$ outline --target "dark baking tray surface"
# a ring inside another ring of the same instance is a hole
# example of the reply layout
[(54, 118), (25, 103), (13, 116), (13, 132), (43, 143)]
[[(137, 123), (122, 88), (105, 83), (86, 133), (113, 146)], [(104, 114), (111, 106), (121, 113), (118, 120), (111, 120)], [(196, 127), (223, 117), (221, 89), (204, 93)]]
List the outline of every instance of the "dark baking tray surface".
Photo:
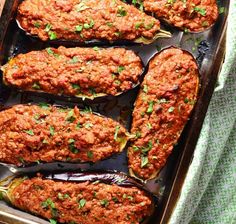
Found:
[[(224, 7), (224, 11), (220, 15), (215, 25), (210, 29), (204, 32), (196, 34), (188, 34), (168, 26), (162, 27), (172, 33), (172, 38), (164, 39), (160, 39), (149, 45), (127, 45), (124, 47), (132, 49), (139, 54), (142, 59), (145, 66), (153, 55), (162, 49), (171, 45), (180, 47), (192, 53), (198, 62), (201, 74), (200, 79), (201, 86), (198, 100), (189, 121), (182, 134), (178, 144), (174, 149), (165, 166), (156, 179), (147, 182), (146, 186), (159, 197), (154, 218), (150, 222), (151, 224), (166, 223), (176, 203), (181, 190), (182, 185), (192, 158), (194, 150), (214, 87), (217, 81), (217, 76), (224, 58), (224, 39), (228, 10), (230, 0), (225, 1), (218, 1), (219, 8)], [(72, 106), (77, 105), (81, 108), (90, 107), (95, 111), (119, 121), (125, 125), (127, 129), (130, 129), (133, 105), (138, 91), (138, 87), (118, 97), (109, 97), (92, 102), (88, 100), (84, 101), (72, 98), (55, 97), (47, 94), (27, 93), (18, 92), (3, 86), (1, 77), (0, 86), (0, 108), (2, 108), (20, 103), (29, 103), (46, 102), (54, 104)], [(2, 16), (0, 20), (0, 63), (3, 64), (7, 62), (9, 58), (18, 54), (40, 49), (50, 46), (57, 47), (57, 45), (52, 45), (42, 42), (38, 39), (32, 38), (28, 36), (18, 28), (15, 19), (16, 10), (20, 0), (8, 0), (5, 5)], [(12, 166), (0, 166), (0, 178), (10, 175), (13, 172), (27, 172), (49, 170), (56, 171), (88, 169), (93, 170), (99, 169), (106, 170), (116, 170), (128, 173), (127, 167), (126, 150), (122, 153), (114, 156), (108, 159), (97, 163), (93, 165), (85, 164), (54, 163), (48, 164), (40, 164), (30, 168), (16, 168)], [(9, 223), (49, 223), (46, 221), (38, 218), (10, 207), (3, 202), (0, 202), (0, 220)], [(124, 46), (121, 41), (120, 46)]]

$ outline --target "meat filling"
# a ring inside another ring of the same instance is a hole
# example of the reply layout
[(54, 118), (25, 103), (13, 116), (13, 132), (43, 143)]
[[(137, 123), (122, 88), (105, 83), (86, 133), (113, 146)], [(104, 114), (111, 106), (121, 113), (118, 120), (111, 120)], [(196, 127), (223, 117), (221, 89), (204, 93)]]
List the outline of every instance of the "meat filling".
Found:
[(58, 49), (50, 48), (40, 51), (33, 51), (26, 54), (21, 54), (12, 59), (4, 66), (2, 68), (4, 75), (4, 84), (16, 87), (23, 90), (34, 91), (41, 91), (54, 94), (60, 94), (72, 96), (85, 97), (93, 98), (98, 96), (107, 95), (117, 95), (130, 89), (137, 85), (143, 69), (141, 60), (133, 51), (120, 48), (115, 48), (101, 49), (96, 47), (94, 48), (71, 48), (59, 47)]
[(145, 192), (135, 187), (122, 187), (114, 184), (110, 185), (97, 182), (90, 183), (90, 182), (79, 183), (48, 180), (37, 177), (30, 179), (26, 179), (16, 187), (12, 192), (13, 204), (17, 207), (29, 212), (36, 214), (45, 218), (57, 221), (60, 223), (78, 223), (89, 224), (93, 223), (102, 224), (108, 224), (112, 223), (117, 224), (137, 224), (142, 222), (146, 217), (150, 215), (152, 202)]
[(124, 127), (117, 122), (111, 119), (92, 114), (91, 111), (81, 111), (77, 108), (71, 109), (65, 109), (52, 107), (42, 104), (41, 106), (31, 105), (18, 105), (6, 110), (0, 112), (0, 161), (3, 162), (19, 165), (36, 162), (70, 161), (75, 162), (95, 162), (106, 158), (121, 151), (125, 147), (127, 140), (126, 131)]
[(135, 107), (133, 113), (132, 133), (136, 136), (128, 150), (129, 167), (131, 172), (143, 179), (153, 178), (165, 164), (167, 159), (178, 139), (189, 117), (195, 103), (197, 96), (199, 79), (198, 74), (198, 68), (194, 58), (183, 50), (172, 47), (164, 50), (153, 58), (150, 63), (148, 72), (143, 81), (139, 94), (135, 103)]
[(84, 0), (24, 0), (22, 4), (19, 7), (17, 17), (21, 27), (30, 34), (39, 36), (43, 41), (59, 39), (70, 40), (78, 40), (82, 42), (88, 40), (96, 39), (112, 41), (117, 40), (134, 40), (141, 37), (152, 39), (160, 31), (160, 24), (158, 20), (140, 11), (133, 6), (125, 3), (119, 0), (92, 0), (88, 1)]
[(215, 0), (144, 0), (144, 7), (146, 11), (155, 13), (157, 17), (161, 18), (165, 20), (176, 27), (180, 28), (186, 31), (197, 32), (203, 31), (213, 25), (218, 17), (218, 8)]

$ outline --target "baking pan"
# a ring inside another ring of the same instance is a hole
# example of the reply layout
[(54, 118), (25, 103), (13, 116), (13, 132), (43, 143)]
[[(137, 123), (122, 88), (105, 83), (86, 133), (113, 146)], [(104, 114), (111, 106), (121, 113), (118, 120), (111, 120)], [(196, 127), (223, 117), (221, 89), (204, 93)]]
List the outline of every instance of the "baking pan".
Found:
[[(173, 46), (180, 47), (192, 53), (197, 60), (201, 74), (200, 79), (201, 86), (200, 88), (199, 97), (194, 110), (181, 136), (177, 145), (170, 156), (165, 166), (161, 171), (156, 179), (151, 180), (145, 183), (147, 188), (158, 197), (154, 219), (149, 222), (153, 224), (161, 223), (166, 224), (175, 206), (179, 196), (183, 182), (192, 159), (194, 150), (209, 103), (215, 86), (217, 81), (217, 76), (224, 58), (224, 41), (229, 4), (229, 0), (225, 1), (218, 1), (218, 5), (220, 9), (220, 14), (216, 24), (206, 31), (196, 34), (185, 33), (167, 25), (162, 28), (171, 32), (173, 36), (170, 38), (160, 39), (149, 45), (136, 45), (129, 44), (126, 48), (132, 49), (139, 54), (145, 66), (155, 53), (166, 47)], [(46, 94), (19, 92), (4, 86), (0, 78), (0, 108), (4, 108), (19, 103), (32, 103), (45, 102), (58, 105), (69, 106), (77, 105), (82, 108), (90, 107), (95, 111), (119, 121), (129, 130), (131, 125), (131, 117), (133, 106), (139, 87), (137, 87), (117, 97), (108, 97), (100, 101), (83, 101), (79, 99), (58, 97), (53, 96)], [(28, 36), (22, 31), (18, 27), (15, 20), (16, 10), (20, 0), (7, 0), (0, 21), (0, 63), (4, 64), (13, 56), (33, 50), (42, 49), (49, 46), (56, 47), (56, 45), (43, 42), (38, 39)], [(42, 171), (62, 171), (69, 170), (73, 171), (86, 170), (116, 170), (128, 173), (126, 155), (126, 151), (120, 154), (95, 164), (76, 164), (62, 163), (58, 162), (49, 164), (39, 164), (29, 168), (18, 168), (9, 165), (7, 166), (1, 165), (0, 170), (0, 177), (1, 179), (13, 173), (24, 173)], [(9, 206), (4, 202), (0, 202), (0, 221), (7, 223), (49, 223), (44, 220), (15, 209)], [(118, 46), (124, 46), (122, 42)]]

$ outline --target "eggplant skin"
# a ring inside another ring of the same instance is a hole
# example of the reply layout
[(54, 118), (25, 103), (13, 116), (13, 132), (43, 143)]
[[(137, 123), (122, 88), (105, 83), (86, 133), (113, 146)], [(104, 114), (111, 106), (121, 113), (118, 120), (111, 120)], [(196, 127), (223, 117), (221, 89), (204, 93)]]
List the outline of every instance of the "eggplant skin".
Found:
[[(90, 178), (91, 174), (89, 176), (88, 180), (85, 172), (82, 175), (84, 181), (75, 181), (76, 177), (73, 177), (74, 181), (66, 181), (55, 179), (51, 179), (45, 178), (41, 175), (27, 179), (17, 178), (13, 180), (8, 190), (8, 196), (11, 204), (20, 209), (25, 211), (47, 219), (53, 219), (59, 223), (81, 223), (85, 224), (98, 223), (104, 224), (117, 223), (117, 224), (144, 223), (152, 214), (154, 210), (154, 199), (151, 194), (139, 187), (139, 185), (136, 186), (134, 180), (129, 181), (130, 178), (125, 178), (125, 183), (122, 187), (122, 180), (119, 184), (110, 182), (106, 180), (107, 174), (98, 174), (91, 182)], [(118, 174), (109, 173), (109, 177), (114, 176), (114, 179), (117, 179)], [(125, 175), (121, 175), (122, 179)], [(67, 176), (67, 174), (62, 175)]]
[(75, 162), (95, 162), (106, 158), (123, 150), (126, 144), (128, 139), (126, 131), (124, 127), (114, 120), (90, 113), (92, 111), (81, 111), (76, 107), (72, 109), (64, 109), (52, 106), (42, 104), (41, 106), (35, 105), (18, 105), (0, 112), (0, 161), (4, 163), (9, 163), (19, 166), (37, 162), (52, 162), (56, 161)]
[(174, 26), (186, 31), (195, 32), (200, 32), (205, 30), (212, 26), (217, 20), (219, 14), (217, 5), (216, 0), (203, 1), (199, 1), (185, 0), (187, 1), (179, 0), (170, 1), (162, 0), (144, 0), (143, 2), (145, 11), (154, 13), (159, 18)]
[(133, 121), (131, 130), (131, 134), (137, 137), (131, 141), (131, 145), (128, 149), (128, 159), (130, 174), (144, 180), (150, 179), (154, 178), (165, 164), (168, 157), (172, 151), (179, 138), (182, 131), (188, 120), (197, 98), (199, 86), (199, 73), (197, 63), (191, 54), (186, 51), (174, 47), (170, 47), (161, 51), (152, 58), (150, 62), (148, 71), (141, 86), (141, 88), (135, 103), (133, 114)]
[(133, 6), (125, 3), (119, 0), (102, 0), (104, 1), (96, 0), (85, 1), (71, 0), (64, 1), (54, 0), (24, 0), (19, 6), (17, 20), (19, 23), (21, 28), (31, 35), (35, 35), (44, 41), (51, 40), (76, 40), (82, 42), (96, 39), (101, 40), (113, 41), (120, 40), (128, 40), (132, 41), (142, 37), (149, 39), (153, 39), (160, 30), (160, 22), (156, 19), (140, 11)]
[(95, 48), (66, 48), (61, 46), (57, 49), (53, 48), (49, 48), (39, 51), (33, 51), (25, 54), (21, 54), (10, 60), (6, 65), (2, 66), (4, 81), (6, 85), (15, 87), (22, 90), (40, 92), (44, 92), (53, 94), (89, 98), (95, 98), (104, 95), (112, 95), (114, 96), (133, 88), (139, 84), (139, 79), (142, 74), (143, 68), (141, 59), (132, 51), (124, 48), (112, 48), (102, 49), (97, 47)]

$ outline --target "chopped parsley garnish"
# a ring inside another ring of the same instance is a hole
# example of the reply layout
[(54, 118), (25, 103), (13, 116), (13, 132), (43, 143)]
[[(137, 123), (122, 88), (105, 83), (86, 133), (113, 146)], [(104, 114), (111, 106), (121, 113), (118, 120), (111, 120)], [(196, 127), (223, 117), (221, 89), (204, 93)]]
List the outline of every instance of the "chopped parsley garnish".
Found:
[(49, 198), (47, 200), (41, 203), (42, 208), (49, 208), (47, 207), (55, 208), (55, 205), (53, 201)]
[(149, 104), (148, 108), (146, 112), (150, 114), (151, 113), (153, 112), (154, 101), (151, 101), (147, 104)]
[(83, 25), (77, 25), (75, 28), (76, 32), (81, 32), (83, 29)]
[(146, 85), (143, 86), (143, 90), (146, 94), (148, 91), (148, 86)]
[(70, 139), (68, 140), (69, 146), (69, 148), (71, 152), (76, 154), (80, 151), (75, 147), (75, 144), (74, 146), (75, 140), (74, 139)]
[(149, 123), (147, 123), (147, 126), (149, 130), (152, 129), (152, 125)]
[(139, 147), (134, 145), (135, 146), (132, 146), (134, 152), (136, 152), (140, 150), (140, 148)]
[(119, 17), (123, 17), (127, 15), (127, 13), (126, 9), (122, 6), (118, 6), (117, 16)]
[(49, 135), (54, 136), (55, 132), (54, 134), (54, 130), (55, 130), (53, 126), (51, 126), (49, 127), (50, 133), (51, 134)]
[(87, 157), (91, 159), (93, 158), (93, 152), (92, 151), (88, 151), (87, 153)]
[(88, 129), (94, 126), (92, 125), (94, 124), (87, 122), (89, 123), (85, 123), (84, 126), (84, 127)]
[(141, 159), (141, 168), (145, 167), (145, 165), (146, 167), (149, 161), (147, 156), (143, 156), (142, 154)]
[(79, 207), (82, 208), (85, 206), (86, 202), (86, 200), (84, 199), (80, 199), (79, 203)]
[(125, 71), (125, 67), (123, 66), (118, 66), (117, 71), (117, 73), (121, 73), (124, 69)]
[(41, 88), (38, 82), (34, 82), (36, 83), (33, 83), (32, 88), (37, 90), (41, 89)]
[(54, 40), (57, 39), (57, 36), (55, 32), (51, 31), (49, 31), (48, 34), (49, 34), (49, 38), (50, 40)]
[(92, 48), (94, 49), (92, 50), (99, 51), (100, 49), (100, 48), (96, 46)]
[(152, 22), (148, 24), (143, 25), (145, 26), (143, 27), (147, 30), (149, 30), (153, 28), (154, 24), (154, 22)]
[(79, 90), (80, 88), (81, 87), (77, 84), (72, 83), (71, 85), (73, 89)]
[(69, 111), (67, 115), (66, 120), (71, 123), (75, 121), (76, 118), (74, 116), (74, 110), (73, 109)]
[(194, 7), (194, 11), (198, 12), (200, 15), (205, 16), (206, 14), (206, 10), (202, 8), (198, 7)]
[(113, 27), (113, 23), (111, 22), (107, 22), (106, 25), (110, 27)]
[(219, 10), (219, 14), (223, 14), (225, 12), (225, 8), (224, 7), (220, 7)]
[(51, 224), (57, 224), (57, 221), (53, 219), (49, 219), (50, 223)]
[(45, 32), (49, 32), (51, 30), (52, 26), (51, 24), (47, 24), (45, 28)]
[(70, 63), (74, 64), (78, 62), (78, 58), (75, 56), (71, 59)]
[(117, 197), (112, 197), (112, 199), (115, 203), (119, 202)]
[(39, 22), (35, 22), (34, 25), (36, 28), (40, 28), (40, 26), (41, 26)]
[(77, 130), (83, 127), (82, 126), (79, 121), (76, 125), (76, 128)]
[(87, 6), (82, 2), (80, 2), (80, 3), (76, 5), (76, 11), (79, 12), (83, 11), (91, 7)]
[(144, 153), (144, 154), (151, 150), (153, 145), (152, 142), (153, 141), (149, 141), (146, 147), (142, 147), (142, 153)]
[(105, 207), (107, 207), (109, 204), (108, 200), (104, 199), (102, 200), (101, 200), (100, 204)]
[(120, 131), (120, 126), (116, 126), (115, 129), (114, 140), (117, 140), (119, 129)]
[(141, 136), (141, 132), (140, 131), (136, 131), (135, 136), (136, 138), (140, 138)]
[(51, 48), (46, 48), (46, 50), (49, 55), (52, 55), (57, 58), (61, 55), (55, 53)]
[(41, 108), (45, 109), (49, 109), (49, 104), (48, 104), (44, 102), (40, 102), (39, 105)]
[(28, 134), (29, 135), (34, 136), (34, 134), (33, 130), (25, 130), (24, 132)]
[(89, 29), (93, 27), (94, 25), (95, 24), (93, 19), (90, 19), (90, 23), (84, 23), (83, 25), (84, 29)]

